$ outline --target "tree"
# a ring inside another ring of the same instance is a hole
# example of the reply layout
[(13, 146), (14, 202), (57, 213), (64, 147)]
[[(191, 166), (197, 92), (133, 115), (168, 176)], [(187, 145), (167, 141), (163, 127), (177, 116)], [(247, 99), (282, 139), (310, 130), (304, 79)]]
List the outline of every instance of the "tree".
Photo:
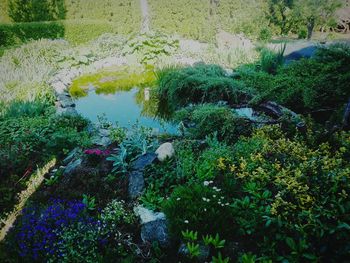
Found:
[(280, 33), (283, 34), (287, 34), (295, 27), (297, 20), (294, 14), (293, 9), (294, 0), (269, 0), (268, 2), (269, 12), (268, 17), (270, 21), (271, 22), (275, 25), (280, 28)]
[(44, 21), (49, 21), (61, 19), (64, 19), (66, 11), (64, 5), (64, 0), (9, 0), (9, 8), (8, 13), (10, 18), (15, 22), (23, 22)]
[(320, 26), (328, 24), (334, 17), (335, 11), (341, 6), (341, 2), (338, 0), (296, 0), (295, 7), (296, 11), (306, 25), (308, 33), (307, 36), (308, 39), (311, 39), (313, 31), (316, 26)]

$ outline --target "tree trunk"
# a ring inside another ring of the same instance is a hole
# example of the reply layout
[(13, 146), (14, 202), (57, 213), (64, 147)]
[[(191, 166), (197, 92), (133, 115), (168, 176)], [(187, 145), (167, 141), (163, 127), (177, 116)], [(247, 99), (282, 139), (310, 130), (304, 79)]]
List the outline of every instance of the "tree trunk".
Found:
[(314, 18), (310, 18), (308, 21), (307, 26), (307, 32), (308, 30), (307, 39), (309, 40), (311, 39), (315, 23), (315, 19)]

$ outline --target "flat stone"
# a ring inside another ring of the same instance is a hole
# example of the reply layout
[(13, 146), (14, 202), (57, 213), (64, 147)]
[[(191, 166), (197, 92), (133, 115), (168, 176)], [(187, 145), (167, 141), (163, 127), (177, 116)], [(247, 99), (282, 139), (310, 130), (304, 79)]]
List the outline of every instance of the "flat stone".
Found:
[(79, 151), (79, 148), (77, 147), (73, 149), (66, 157), (62, 162), (65, 166), (66, 165), (73, 161), (77, 155)]
[(103, 137), (97, 136), (99, 137), (95, 137), (92, 142), (96, 145), (105, 147), (109, 146), (112, 142), (110, 138), (108, 137)]
[(66, 166), (64, 171), (63, 174), (64, 175), (68, 175), (72, 173), (81, 165), (82, 161), (82, 159), (78, 159), (76, 160), (71, 162)]
[(132, 163), (132, 168), (133, 170), (137, 170), (141, 171), (144, 170), (146, 166), (150, 165), (154, 162), (157, 157), (158, 156), (154, 153), (147, 153), (141, 156), (136, 160)]
[(132, 171), (129, 175), (128, 191), (130, 199), (134, 199), (140, 196), (142, 193), (144, 189), (145, 185), (144, 179), (143, 172), (139, 171)]
[(66, 90), (66, 86), (61, 82), (59, 81), (54, 83), (53, 82), (52, 86), (57, 94), (61, 94), (65, 92)]
[(62, 108), (75, 107), (75, 103), (74, 102), (70, 97), (66, 96), (62, 98), (64, 98), (64, 99), (59, 101), (60, 104)]
[(142, 206), (143, 205), (140, 205), (134, 208), (134, 210), (135, 214), (140, 218), (140, 222), (141, 224), (145, 224), (153, 221), (160, 220), (166, 220), (166, 217), (164, 213), (160, 212), (155, 212)]
[(99, 135), (102, 137), (108, 137), (110, 134), (110, 130), (106, 129), (99, 129)]

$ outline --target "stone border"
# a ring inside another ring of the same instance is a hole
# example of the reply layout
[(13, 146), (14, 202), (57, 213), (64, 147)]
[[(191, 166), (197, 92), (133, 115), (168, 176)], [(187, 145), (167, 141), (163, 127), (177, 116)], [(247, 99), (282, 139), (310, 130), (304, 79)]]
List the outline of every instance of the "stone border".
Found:
[(90, 74), (107, 67), (116, 66), (124, 66), (128, 64), (126, 57), (109, 57), (104, 59), (96, 61), (90, 64), (71, 68), (66, 68), (61, 70), (54, 75), (49, 81), (49, 85), (54, 89), (56, 97), (56, 106), (57, 114), (63, 114), (76, 115), (78, 114), (75, 108), (74, 100), (71, 96), (68, 91), (69, 87), (74, 79), (84, 74)]

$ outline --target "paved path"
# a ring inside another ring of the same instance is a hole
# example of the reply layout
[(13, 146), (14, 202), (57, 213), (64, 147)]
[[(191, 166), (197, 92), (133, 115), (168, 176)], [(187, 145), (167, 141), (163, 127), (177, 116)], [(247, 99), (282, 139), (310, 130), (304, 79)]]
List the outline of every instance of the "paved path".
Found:
[(150, 24), (149, 9), (147, 0), (140, 0), (141, 10), (142, 12), (141, 33), (148, 33), (150, 30)]

